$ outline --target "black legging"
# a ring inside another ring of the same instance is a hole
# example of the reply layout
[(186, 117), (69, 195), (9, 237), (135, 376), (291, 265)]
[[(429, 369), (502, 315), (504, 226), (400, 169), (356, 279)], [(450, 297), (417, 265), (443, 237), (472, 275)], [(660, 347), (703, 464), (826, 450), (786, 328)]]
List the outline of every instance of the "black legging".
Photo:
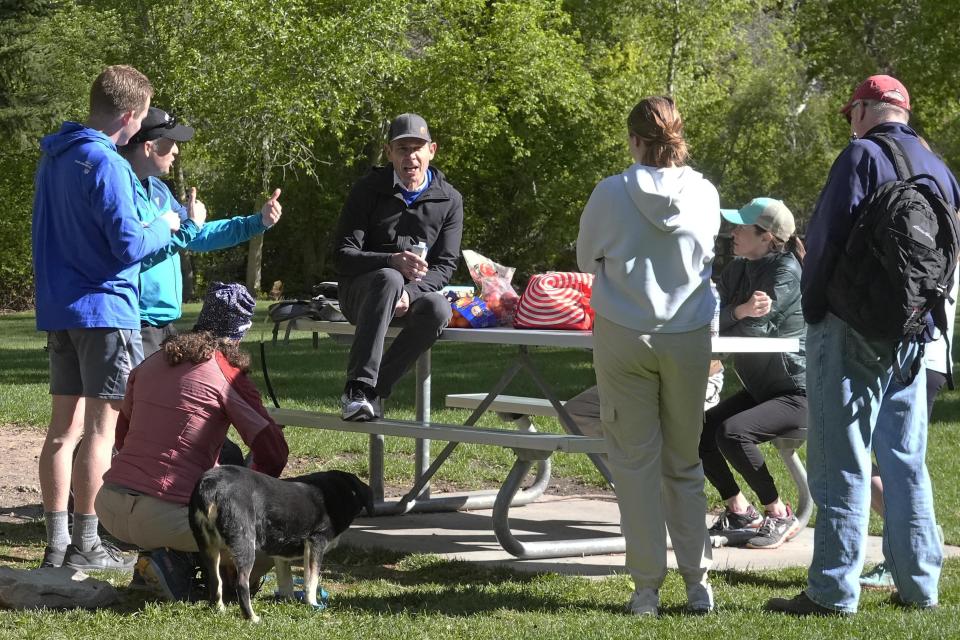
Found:
[(707, 411), (699, 449), (706, 477), (725, 501), (741, 491), (726, 461), (737, 470), (756, 494), (763, 505), (775, 502), (779, 495), (758, 445), (778, 437), (805, 439), (807, 431), (807, 399), (804, 393), (785, 394), (758, 404), (747, 391), (740, 391)]

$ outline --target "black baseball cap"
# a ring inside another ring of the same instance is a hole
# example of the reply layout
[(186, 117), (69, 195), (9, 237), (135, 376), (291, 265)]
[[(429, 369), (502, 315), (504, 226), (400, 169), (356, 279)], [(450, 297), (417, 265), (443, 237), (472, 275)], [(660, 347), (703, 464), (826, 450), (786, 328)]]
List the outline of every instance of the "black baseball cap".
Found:
[(176, 116), (171, 115), (164, 110), (154, 107), (150, 107), (147, 115), (142, 122), (140, 130), (129, 140), (128, 144), (139, 144), (161, 138), (165, 138), (180, 142), (185, 142), (191, 140), (195, 132), (194, 128), (179, 123)]
[(391, 122), (388, 135), (389, 142), (404, 138), (416, 138), (432, 142), (428, 126), (426, 120), (420, 115), (413, 113), (405, 113), (398, 116)]

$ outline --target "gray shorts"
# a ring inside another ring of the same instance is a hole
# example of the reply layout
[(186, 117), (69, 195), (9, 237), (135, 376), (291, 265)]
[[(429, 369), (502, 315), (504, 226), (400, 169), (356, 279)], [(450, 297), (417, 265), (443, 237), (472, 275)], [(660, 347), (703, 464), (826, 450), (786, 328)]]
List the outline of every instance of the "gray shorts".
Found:
[(144, 359), (139, 330), (100, 328), (62, 330), (48, 332), (48, 348), (50, 379), (50, 394), (55, 395), (90, 397), (118, 401), (124, 397), (128, 375), (132, 369)]

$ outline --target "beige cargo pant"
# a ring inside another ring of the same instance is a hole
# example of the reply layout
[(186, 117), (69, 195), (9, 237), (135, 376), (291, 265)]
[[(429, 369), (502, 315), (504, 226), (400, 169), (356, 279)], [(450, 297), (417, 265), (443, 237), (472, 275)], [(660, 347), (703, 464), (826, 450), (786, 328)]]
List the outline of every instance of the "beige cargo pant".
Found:
[(711, 354), (709, 326), (691, 332), (644, 334), (597, 316), (594, 331), (594, 362), (600, 394), (601, 421), (609, 452), (608, 461), (615, 484), (621, 516), (621, 528), (626, 541), (626, 566), (637, 588), (660, 588), (667, 571), (666, 531), (669, 531), (680, 574), (688, 585), (705, 581), (712, 558), (705, 518), (704, 476), (698, 448), (703, 422), (703, 407)]

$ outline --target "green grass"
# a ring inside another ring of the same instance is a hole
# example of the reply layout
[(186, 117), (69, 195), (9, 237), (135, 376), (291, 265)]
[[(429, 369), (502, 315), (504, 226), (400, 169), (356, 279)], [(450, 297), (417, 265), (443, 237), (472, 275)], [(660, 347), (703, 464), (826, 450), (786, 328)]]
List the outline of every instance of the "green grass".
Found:
[[(960, 600), (960, 560), (948, 561), (941, 581), (941, 608), (933, 612), (904, 611), (886, 603), (886, 594), (864, 593), (860, 615), (851, 620), (789, 620), (761, 611), (766, 598), (796, 594), (804, 585), (805, 571), (798, 569), (762, 572), (711, 572), (720, 614), (697, 619), (682, 615), (683, 589), (679, 577), (671, 571), (662, 593), (665, 615), (657, 620), (636, 620), (619, 613), (632, 587), (625, 576), (594, 580), (548, 574), (532, 575), (421, 556), (337, 548), (328, 558), (322, 582), (331, 594), (331, 608), (317, 614), (299, 605), (272, 602), (262, 595), (255, 604), (264, 621), (257, 629), (243, 622), (235, 605), (219, 616), (202, 605), (152, 603), (124, 588), (122, 605), (98, 612), (0, 612), (0, 638), (260, 638), (515, 638), (722, 637), (732, 633), (754, 637), (801, 638), (955, 638)], [(0, 423), (44, 428), (49, 416), (46, 363), (42, 337), (34, 330), (32, 314), (0, 315)], [(309, 334), (294, 334), (289, 345), (266, 346), (271, 378), (283, 406), (336, 412), (347, 355), (347, 348), (325, 338), (314, 351)], [(433, 352), (433, 419), (461, 423), (469, 412), (443, 408), (443, 397), (448, 393), (481, 391), (491, 386), (514, 353), (513, 348), (440, 343)], [(954, 452), (960, 450), (960, 392), (943, 392), (930, 431), (928, 461), (935, 488), (936, 506), (949, 543), (960, 542), (960, 463)], [(289, 427), (291, 451), (306, 467), (347, 469), (366, 476), (366, 437)], [(439, 474), (437, 483), (464, 488), (496, 485), (512, 464), (512, 454), (493, 447), (461, 446)], [(544, 348), (533, 355), (561, 397), (570, 397), (594, 382), (588, 353)], [(43, 523), (0, 524), (0, 556), (5, 564), (24, 568), (35, 566), (43, 550)], [(413, 473), (413, 443), (387, 438), (387, 482), (402, 486)], [(604, 484), (585, 456), (559, 454), (555, 459), (554, 475), (580, 480), (589, 491)], [(388, 410), (397, 417), (413, 418), (413, 384), (411, 375), (396, 390)], [(253, 375), (264, 392), (257, 341), (270, 338), (270, 327), (259, 317), (245, 342), (254, 356)], [(775, 452), (769, 448), (767, 459), (787, 499), (794, 500), (792, 485)], [(533, 383), (520, 374), (507, 391), (519, 395), (539, 395)], [(190, 304), (180, 327), (189, 328), (199, 308)], [(538, 428), (559, 431), (556, 420), (538, 419)], [(126, 576), (103, 575), (122, 588)], [(710, 503), (719, 505), (719, 497), (708, 487)], [(480, 424), (496, 425), (495, 416), (485, 416)], [(736, 389), (728, 375), (727, 394)]]

